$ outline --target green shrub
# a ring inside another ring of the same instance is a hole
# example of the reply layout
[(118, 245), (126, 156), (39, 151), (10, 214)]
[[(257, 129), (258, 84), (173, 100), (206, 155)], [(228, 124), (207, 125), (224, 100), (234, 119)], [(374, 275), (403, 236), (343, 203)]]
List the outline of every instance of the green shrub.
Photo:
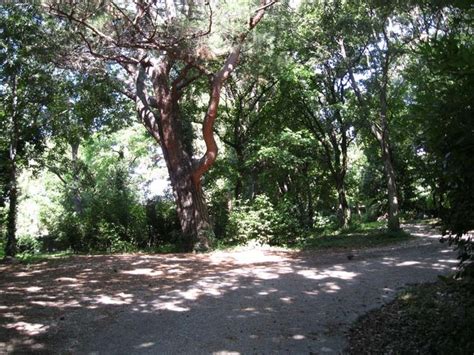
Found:
[(214, 229), (215, 237), (220, 240), (225, 239), (227, 225), (229, 221), (229, 197), (227, 192), (222, 192), (220, 193), (215, 193), (211, 196), (212, 198), (209, 202), (209, 212), (210, 216)]
[(179, 240), (181, 237), (181, 231), (180, 224), (176, 210), (175, 203), (171, 198), (156, 197), (147, 201), (145, 212), (145, 223), (147, 230), (143, 235), (146, 236), (146, 240), (142, 240), (140, 247), (155, 249), (167, 244), (179, 244)]
[(54, 234), (58, 235), (58, 239), (63, 242), (64, 242), (67, 247), (72, 249), (75, 252), (82, 252), (87, 251), (89, 242), (86, 234), (84, 225), (81, 222), (73, 213), (66, 213), (57, 223), (54, 230)]
[(19, 253), (23, 253), (32, 254), (39, 253), (41, 248), (41, 243), (35, 238), (29, 235), (22, 235), (24, 236), (20, 236), (17, 240), (17, 248)]
[(226, 234), (231, 242), (234, 242), (238, 244), (243, 244), (252, 239), (261, 240), (265, 240), (272, 233), (269, 220), (262, 217), (267, 214), (270, 210), (268, 205), (263, 209), (261, 208), (267, 201), (259, 198), (260, 209), (255, 205), (248, 201), (244, 201), (235, 206), (229, 215), (229, 218), (226, 230)]
[(313, 228), (317, 230), (332, 231), (336, 230), (337, 228), (338, 223), (337, 216), (333, 215), (324, 215), (320, 213), (315, 213), (314, 217), (313, 218)]
[(108, 252), (113, 253), (127, 253), (134, 252), (138, 250), (136, 246), (129, 242), (122, 240), (116, 235), (115, 236), (111, 236), (108, 241), (109, 245)]
[(286, 203), (283, 203), (278, 206), (274, 206), (266, 195), (259, 195), (252, 201), (245, 201), (241, 202), (233, 209), (229, 215), (229, 219), (226, 230), (226, 234), (229, 241), (238, 244), (242, 244), (247, 242), (253, 240), (272, 245), (280, 245), (292, 242), (297, 233), (298, 223), (291, 214)]

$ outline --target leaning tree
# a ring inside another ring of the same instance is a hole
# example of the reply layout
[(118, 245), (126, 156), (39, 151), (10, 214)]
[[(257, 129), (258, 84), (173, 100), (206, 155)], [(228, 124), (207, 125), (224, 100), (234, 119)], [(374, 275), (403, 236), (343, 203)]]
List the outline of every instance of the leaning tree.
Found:
[[(122, 71), (119, 75), (124, 84), (124, 94), (134, 101), (139, 118), (149, 132), (161, 146), (167, 166), (177, 205), (177, 211), (188, 249), (205, 250), (210, 247), (213, 233), (201, 184), (201, 178), (215, 162), (218, 148), (213, 135), (213, 126), (217, 115), (221, 91), (224, 83), (237, 65), (245, 42), (250, 33), (262, 19), (267, 9), (278, 1), (260, 0), (253, 8), (250, 1), (245, 2), (245, 6), (233, 4), (233, 9), (245, 13), (249, 18), (247, 23), (237, 21), (236, 16), (226, 15), (224, 9), (226, 5), (225, 1), (181, 0), (136, 0), (132, 2), (120, 1), (82, 2), (44, 2), (48, 12), (62, 19), (81, 40), (82, 45), (69, 58), (76, 62), (82, 60), (97, 60), (105, 64), (109, 70)], [(201, 157), (193, 157), (192, 146), (189, 142), (182, 105), (182, 99), (193, 84), (197, 86), (201, 78), (205, 78), (209, 89), (209, 98), (202, 128), (202, 134), (206, 149)]]

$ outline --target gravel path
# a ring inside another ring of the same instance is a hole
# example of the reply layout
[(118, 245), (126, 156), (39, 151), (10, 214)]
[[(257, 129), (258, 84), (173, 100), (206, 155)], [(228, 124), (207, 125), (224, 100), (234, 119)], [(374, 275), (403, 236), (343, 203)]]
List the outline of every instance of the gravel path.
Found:
[(132, 255), (77, 257), (28, 266), (18, 265), (0, 265), (0, 353), (18, 352), (123, 354), (170, 353), (204, 354), (215, 353), (322, 353), (341, 352), (346, 345), (345, 333), (351, 322), (364, 313), (391, 300), (400, 289), (409, 284), (436, 280), (436, 275), (449, 273), (456, 264), (455, 256), (428, 228), (421, 225), (411, 225), (406, 228), (418, 235), (418, 239), (398, 246), (351, 252), (354, 256), (350, 261), (347, 253), (293, 252), (271, 249), (243, 249), (230, 252), (217, 252), (205, 255), (178, 254), (168, 255)]

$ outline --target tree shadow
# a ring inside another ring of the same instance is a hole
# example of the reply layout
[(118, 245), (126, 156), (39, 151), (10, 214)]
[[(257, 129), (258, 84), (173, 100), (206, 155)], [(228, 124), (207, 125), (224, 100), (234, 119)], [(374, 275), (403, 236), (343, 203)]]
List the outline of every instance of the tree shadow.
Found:
[(262, 250), (249, 250), (238, 252), (218, 252), (210, 254), (130, 255), (75, 257), (65, 260), (51, 261), (31, 266), (16, 265), (0, 266), (1, 311), (0, 326), (0, 352), (13, 353), (210, 353), (228, 352), (243, 353), (341, 351), (345, 345), (344, 330), (360, 315), (391, 300), (399, 289), (407, 284), (434, 280), (437, 274), (450, 271), (456, 262), (449, 251), (438, 244), (405, 250), (399, 254), (388, 251), (369, 252), (357, 255), (354, 260), (348, 260), (345, 253), (290, 252)]

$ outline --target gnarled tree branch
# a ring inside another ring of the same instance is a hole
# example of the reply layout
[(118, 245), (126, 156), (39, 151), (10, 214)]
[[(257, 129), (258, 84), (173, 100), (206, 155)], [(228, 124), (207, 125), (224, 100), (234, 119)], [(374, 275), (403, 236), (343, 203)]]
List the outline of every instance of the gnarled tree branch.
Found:
[(228, 56), (223, 66), (213, 77), (208, 108), (204, 119), (202, 131), (204, 140), (206, 145), (206, 153), (199, 159), (194, 162), (193, 181), (196, 186), (199, 186), (203, 174), (208, 171), (215, 161), (217, 157), (218, 149), (214, 136), (214, 125), (217, 115), (220, 98), (220, 94), (224, 83), (235, 68), (238, 62), (244, 41), (252, 29), (260, 22), (268, 8), (278, 1), (260, 0), (261, 6), (256, 10), (254, 16), (251, 17), (248, 23), (249, 25), (246, 31), (242, 32), (238, 37), (238, 41), (234, 46)]

